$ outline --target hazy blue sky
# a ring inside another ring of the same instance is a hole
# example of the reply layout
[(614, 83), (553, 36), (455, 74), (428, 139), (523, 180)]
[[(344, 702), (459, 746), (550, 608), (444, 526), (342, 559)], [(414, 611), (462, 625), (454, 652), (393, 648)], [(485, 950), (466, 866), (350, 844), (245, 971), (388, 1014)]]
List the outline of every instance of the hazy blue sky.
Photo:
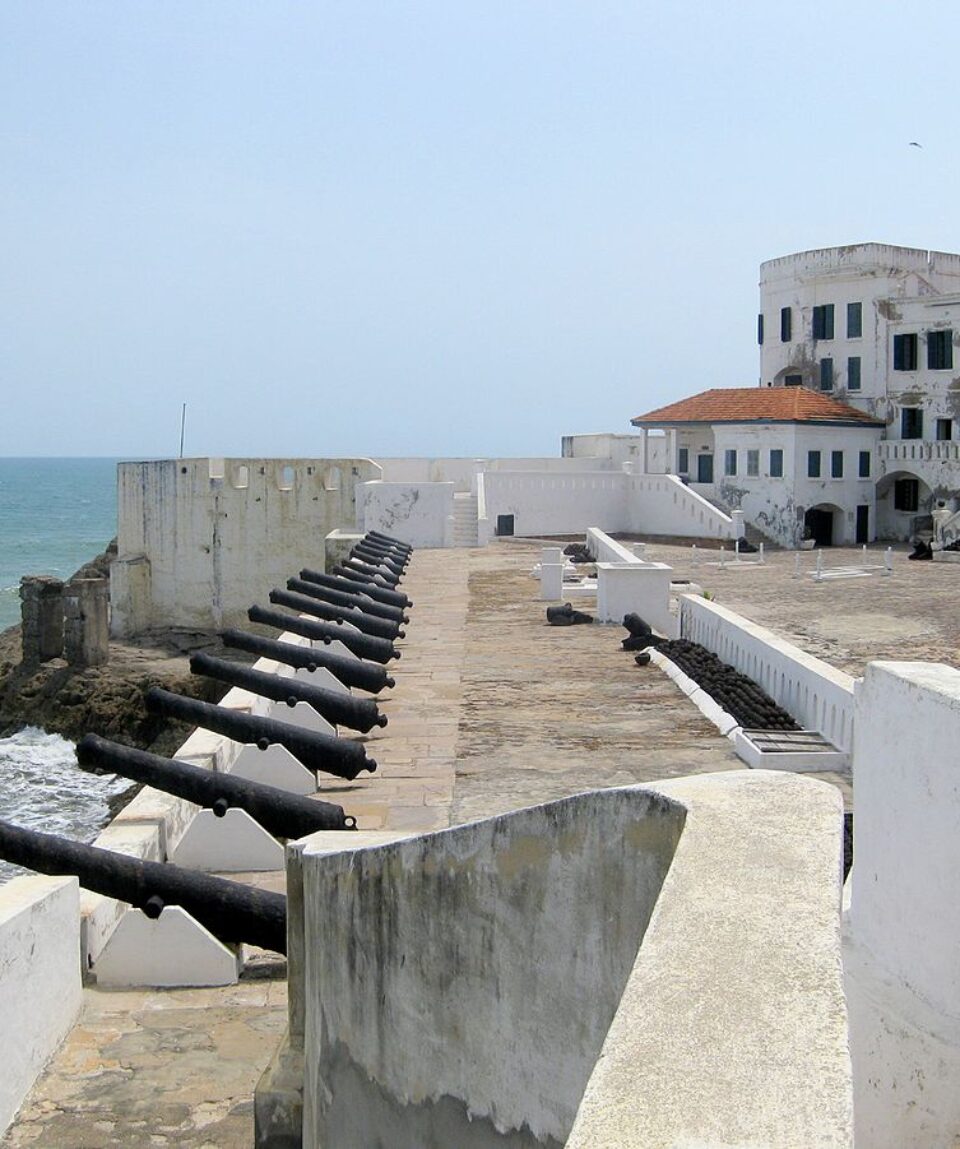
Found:
[(960, 251), (959, 149), (951, 142), (960, 8), (953, 0), (664, 3), (544, 0), (402, 2), (243, 0), (2, 0), (0, 15), (0, 454), (96, 454), (142, 457), (176, 454), (181, 402), (188, 402), (186, 454), (557, 454), (562, 433), (627, 429), (630, 416), (703, 388), (756, 383), (757, 267), (762, 260), (806, 248), (871, 240)]

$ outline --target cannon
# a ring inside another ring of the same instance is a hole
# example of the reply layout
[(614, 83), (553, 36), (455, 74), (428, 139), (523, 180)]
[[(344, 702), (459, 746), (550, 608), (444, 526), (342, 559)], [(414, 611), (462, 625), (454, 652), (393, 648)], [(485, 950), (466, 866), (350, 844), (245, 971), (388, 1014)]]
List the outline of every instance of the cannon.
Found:
[(327, 603), (308, 595), (299, 594), (289, 590), (272, 589), (268, 597), (272, 604), (284, 606), (292, 610), (298, 611), (338, 625), (347, 623), (363, 633), (391, 641), (396, 637), (405, 638), (405, 633), (396, 622), (371, 617), (352, 609)]
[(356, 828), (356, 819), (346, 815), (339, 805), (290, 794), (277, 788), (200, 767), (190, 763), (166, 758), (109, 741), (88, 733), (77, 743), (76, 754), (80, 768), (88, 772), (117, 774), (182, 798), (208, 809), (221, 818), (229, 808), (241, 808), (275, 837), (294, 839), (322, 830), (351, 830)]
[(400, 582), (400, 578), (385, 567), (370, 563), (355, 556), (351, 553), (346, 564), (360, 574), (364, 574), (374, 581), (379, 580), (388, 588), (393, 589)]
[(403, 567), (387, 558), (360, 548), (355, 547), (351, 550), (348, 561), (360, 561), (378, 570), (388, 579), (395, 578), (398, 583), (402, 580), (405, 572)]
[(413, 552), (414, 548), (410, 545), (398, 539), (375, 530), (371, 530), (365, 533), (369, 538), (381, 540), (400, 549), (409, 553)]
[(327, 643), (338, 640), (357, 657), (385, 665), (392, 658), (400, 658), (400, 653), (388, 640), (352, 631), (345, 627), (313, 620), (254, 605), (248, 611), (248, 617), (251, 621), (261, 623)]
[(393, 688), (395, 681), (381, 666), (319, 649), (266, 638), (236, 629), (230, 629), (220, 635), (225, 645), (275, 660), (297, 668), (313, 671), (320, 667), (327, 668), (344, 686), (360, 688), (375, 695), (385, 688)]
[(412, 553), (402, 551), (383, 542), (366, 536), (354, 546), (375, 554), (384, 555), (405, 568), (412, 559)]
[(279, 894), (158, 862), (143, 861), (97, 847), (85, 845), (55, 835), (22, 828), (0, 820), (0, 859), (46, 875), (75, 875), (84, 888), (129, 903), (155, 920), (166, 905), (182, 907), (223, 943), (250, 943), (282, 954), (286, 952), (286, 897)]
[(387, 717), (379, 712), (376, 702), (311, 685), (297, 679), (257, 670), (211, 656), (201, 652), (190, 657), (190, 668), (192, 673), (216, 679), (291, 706), (299, 702), (306, 702), (320, 715), (331, 723), (366, 733), (374, 727), (387, 726)]
[(221, 734), (238, 742), (257, 745), (263, 751), (273, 744), (282, 745), (310, 771), (327, 773), (350, 780), (354, 779), (362, 770), (375, 771), (377, 763), (367, 756), (361, 743), (311, 731), (280, 721), (239, 712), (179, 695), (158, 687), (152, 687), (146, 692), (144, 701), (148, 712), (170, 718), (174, 718)]
[(383, 550), (377, 547), (361, 543), (354, 546), (349, 553), (374, 565), (384, 565), (401, 579), (409, 561), (397, 557), (391, 552)]
[(287, 589), (326, 602), (343, 607), (354, 608), (361, 611), (366, 615), (387, 620), (396, 624), (409, 622), (409, 618), (404, 615), (401, 608), (378, 603), (357, 593), (333, 588), (300, 578), (291, 578), (287, 580)]
[(300, 578), (326, 586), (332, 586), (336, 589), (350, 588), (352, 593), (356, 593), (382, 604), (404, 608), (413, 607), (413, 602), (406, 594), (373, 584), (370, 580), (353, 572), (349, 572), (339, 566), (334, 566), (330, 575), (304, 568), (300, 572)]

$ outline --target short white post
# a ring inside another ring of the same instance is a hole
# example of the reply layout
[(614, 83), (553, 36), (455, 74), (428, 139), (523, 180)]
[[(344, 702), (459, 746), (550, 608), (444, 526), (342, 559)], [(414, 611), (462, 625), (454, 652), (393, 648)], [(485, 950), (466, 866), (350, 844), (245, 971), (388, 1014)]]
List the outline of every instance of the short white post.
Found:
[(691, 564), (693, 568), (697, 568), (699, 560), (698, 559), (698, 549), (695, 543), (691, 548)]
[(867, 548), (866, 544), (863, 544), (862, 549), (862, 561), (865, 567), (867, 561)]
[(815, 581), (822, 581), (822, 549), (817, 550), (816, 562)]
[(795, 555), (795, 567), (793, 577), (796, 578), (800, 578), (801, 574), (801, 556), (798, 550)]
[(721, 569), (725, 569), (725, 549), (721, 544), (720, 553), (720, 562), (719, 564)]
[(759, 542), (759, 564), (762, 565), (765, 563), (764, 552), (764, 546), (763, 542)]
[(892, 575), (893, 571), (893, 556), (892, 547), (888, 547), (884, 553), (884, 575)]

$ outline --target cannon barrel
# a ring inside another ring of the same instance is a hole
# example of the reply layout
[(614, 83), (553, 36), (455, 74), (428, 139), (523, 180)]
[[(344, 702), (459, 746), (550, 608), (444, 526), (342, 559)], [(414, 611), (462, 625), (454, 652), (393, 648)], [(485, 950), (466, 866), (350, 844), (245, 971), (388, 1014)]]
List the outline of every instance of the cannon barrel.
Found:
[(363, 559), (356, 556), (351, 552), (346, 561), (346, 565), (361, 574), (365, 574), (372, 579), (379, 580), (390, 589), (394, 589), (400, 581), (400, 578), (386, 567)]
[(316, 640), (327, 642), (338, 640), (357, 657), (385, 665), (392, 658), (399, 658), (400, 654), (388, 640), (360, 633), (338, 625), (307, 619), (255, 605), (248, 610), (248, 616), (251, 621), (277, 627)]
[(379, 539), (385, 542), (409, 553), (413, 552), (414, 548), (410, 545), (396, 538), (375, 530), (366, 531), (366, 535), (374, 539)]
[(352, 552), (367, 554), (378, 561), (381, 561), (397, 569), (397, 573), (402, 574), (411, 561), (410, 556), (401, 554), (375, 541), (362, 540), (352, 546)]
[(398, 637), (402, 638), (406, 635), (397, 623), (365, 615), (360, 611), (328, 603), (310, 596), (288, 590), (272, 589), (268, 597), (271, 603), (304, 613), (338, 625), (347, 623), (363, 633), (391, 641)]
[(309, 770), (328, 773), (351, 781), (363, 770), (375, 771), (377, 762), (367, 757), (364, 747), (360, 743), (307, 730), (289, 723), (244, 713), (186, 697), (152, 686), (146, 693), (144, 701), (148, 712), (184, 721), (216, 732), (242, 743), (253, 743), (263, 750), (272, 744), (282, 745)]
[(346, 571), (344, 567), (334, 566), (331, 575), (305, 568), (300, 571), (300, 578), (322, 585), (342, 589), (349, 588), (351, 592), (370, 598), (379, 603), (404, 608), (413, 607), (413, 602), (406, 594), (373, 584), (365, 577)]
[(378, 603), (355, 592), (336, 589), (301, 578), (292, 577), (287, 580), (287, 589), (325, 602), (344, 607), (355, 608), (370, 616), (387, 620), (397, 624), (409, 622), (409, 618), (404, 615), (401, 608)]
[(210, 677), (292, 706), (301, 701), (307, 703), (320, 715), (332, 723), (366, 733), (374, 727), (387, 726), (387, 717), (380, 713), (375, 701), (354, 698), (350, 695), (306, 683), (298, 679), (261, 671), (211, 656), (201, 652), (190, 657), (190, 668), (192, 673)]
[(79, 843), (58, 836), (25, 829), (0, 820), (0, 858), (45, 875), (76, 875), (84, 888), (129, 903), (156, 919), (165, 905), (180, 906), (223, 942), (252, 944), (286, 954), (286, 896), (163, 863), (138, 860), (112, 851)]
[(346, 816), (339, 805), (290, 794), (277, 788), (208, 769), (183, 761), (166, 758), (109, 741), (88, 733), (77, 745), (76, 754), (80, 768), (88, 772), (103, 772), (117, 774), (213, 810), (217, 816), (222, 816), (228, 808), (236, 807), (245, 811), (270, 833), (278, 837), (294, 839), (322, 830), (347, 830), (356, 828), (355, 818)]
[(360, 688), (375, 695), (385, 688), (393, 688), (395, 681), (382, 666), (324, 650), (266, 638), (236, 629), (230, 629), (222, 633), (221, 638), (225, 645), (275, 660), (297, 668), (312, 671), (319, 667), (327, 668), (344, 686)]
[(385, 555), (359, 547), (354, 547), (349, 554), (351, 558), (360, 560), (383, 571), (388, 577), (391, 575), (402, 581), (405, 571), (405, 567)]

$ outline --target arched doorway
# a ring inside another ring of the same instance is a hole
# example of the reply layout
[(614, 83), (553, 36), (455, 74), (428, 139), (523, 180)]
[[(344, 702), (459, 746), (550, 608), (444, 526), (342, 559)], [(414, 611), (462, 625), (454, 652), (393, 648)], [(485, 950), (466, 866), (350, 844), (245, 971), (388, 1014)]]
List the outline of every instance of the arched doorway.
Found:
[(804, 538), (813, 539), (817, 547), (837, 545), (842, 541), (843, 520), (841, 508), (828, 504), (820, 504), (806, 510), (804, 518)]
[(905, 470), (890, 471), (876, 485), (876, 497), (878, 537), (890, 540), (912, 541), (918, 534), (932, 529), (931, 513), (933, 500), (933, 492), (928, 484), (916, 474)]

